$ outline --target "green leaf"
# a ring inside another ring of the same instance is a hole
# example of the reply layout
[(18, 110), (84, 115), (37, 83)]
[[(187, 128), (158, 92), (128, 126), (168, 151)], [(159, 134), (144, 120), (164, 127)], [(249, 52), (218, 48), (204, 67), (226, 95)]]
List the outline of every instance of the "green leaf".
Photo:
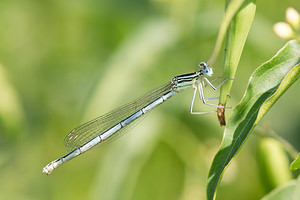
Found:
[[(235, 74), (237, 69), (247, 36), (253, 21), (256, 9), (256, 0), (247, 0), (243, 2), (243, 3), (232, 20), (228, 29), (227, 34), (225, 49), (226, 49), (225, 53), (224, 66), (224, 78), (231, 78), (235, 77)], [(233, 81), (228, 81), (222, 85), (220, 93), (219, 104), (226, 105), (227, 99), (231, 89)], [(225, 109), (218, 109), (218, 113), (220, 125), (226, 125), (225, 120), (224, 113)]]
[(297, 158), (294, 160), (290, 166), (290, 168), (293, 172), (294, 171), (298, 169), (300, 169), (300, 153), (299, 153)]
[(300, 178), (297, 179), (299, 180), (293, 180), (279, 187), (278, 187), (262, 198), (261, 200), (284, 200), (288, 199), (291, 200), (297, 200), (299, 199), (300, 191)]
[(271, 190), (275, 188), (292, 180), (292, 173), (289, 168), (290, 162), (286, 150), (283, 145), (280, 141), (274, 138), (262, 136), (258, 138), (257, 151), (257, 157), (258, 163), (262, 178), (263, 184), (267, 190)]
[[(227, 34), (226, 44), (225, 49), (224, 72), (225, 72), (224, 77), (229, 78), (234, 77), (244, 46), (249, 31), (252, 24), (255, 13), (256, 7), (256, 0), (246, 0), (243, 4), (238, 12), (231, 22)], [(223, 86), (221, 90), (220, 103), (225, 104), (228, 97), (228, 94), (232, 84), (232, 81), (227, 81)], [(227, 91), (224, 93), (223, 95), (221, 91)]]
[(227, 3), (227, 6), (225, 14), (222, 20), (221, 24), (216, 41), (211, 57), (207, 62), (208, 65), (212, 65), (215, 61), (218, 55), (221, 50), (224, 39), (229, 26), (233, 18), (236, 14), (245, 0), (230, 0), (230, 1), (225, 3)]
[[(268, 98), (277, 96), (276, 100), (282, 95), (285, 90), (282, 88), (284, 85), (288, 88), (299, 76), (300, 50), (300, 44), (295, 41), (290, 41), (272, 58), (255, 70), (251, 77), (245, 95), (239, 104), (235, 107), (226, 127), (224, 132), (224, 136), (220, 148), (213, 161), (209, 174), (207, 190), (207, 199), (213, 199), (217, 188), (225, 168), (226, 168), (242, 146), (253, 128), (257, 123), (257, 116), (262, 116), (265, 114), (259, 114), (260, 111), (266, 113), (276, 101), (272, 101), (272, 105), (266, 107), (264, 104)], [(282, 83), (281, 90), (277, 90)], [(289, 85), (285, 85), (288, 81)], [(278, 91), (281, 95), (277, 95)]]

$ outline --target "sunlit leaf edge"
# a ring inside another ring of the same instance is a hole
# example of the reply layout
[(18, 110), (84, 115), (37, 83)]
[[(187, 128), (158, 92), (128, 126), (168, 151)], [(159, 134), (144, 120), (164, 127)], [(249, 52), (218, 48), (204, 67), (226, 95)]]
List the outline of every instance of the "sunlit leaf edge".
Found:
[(300, 153), (299, 153), (297, 158), (291, 163), (290, 168), (293, 172), (294, 171), (298, 169), (300, 169)]

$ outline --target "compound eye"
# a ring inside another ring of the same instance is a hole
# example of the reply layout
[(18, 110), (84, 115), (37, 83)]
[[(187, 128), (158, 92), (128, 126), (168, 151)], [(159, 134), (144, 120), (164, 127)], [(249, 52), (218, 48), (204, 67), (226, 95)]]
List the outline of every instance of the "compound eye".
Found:
[(204, 69), (204, 74), (207, 76), (209, 76), (213, 75), (213, 70), (211, 68), (207, 67)]
[(201, 62), (199, 65), (199, 68), (206, 68), (207, 66), (205, 62)]

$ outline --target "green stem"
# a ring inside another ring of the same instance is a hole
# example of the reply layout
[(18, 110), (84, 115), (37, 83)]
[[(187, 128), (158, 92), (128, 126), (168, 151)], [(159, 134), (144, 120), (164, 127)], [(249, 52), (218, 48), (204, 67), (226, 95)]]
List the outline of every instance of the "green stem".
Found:
[[(252, 24), (255, 13), (256, 7), (256, 0), (245, 0), (239, 10), (234, 17), (231, 22), (227, 33), (225, 49), (226, 49), (225, 53), (224, 66), (224, 78), (230, 79), (223, 86), (222, 84), (220, 95), (219, 104), (225, 106), (227, 102), (228, 96), (230, 92), (239, 62), (244, 46), (249, 31)], [(224, 109), (219, 109), (218, 112), (219, 120), (221, 125), (225, 125)]]

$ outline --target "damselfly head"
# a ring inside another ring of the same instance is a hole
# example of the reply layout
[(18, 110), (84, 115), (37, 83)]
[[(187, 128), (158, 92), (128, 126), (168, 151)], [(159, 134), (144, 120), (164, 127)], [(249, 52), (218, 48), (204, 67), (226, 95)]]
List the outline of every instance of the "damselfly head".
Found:
[(206, 63), (205, 62), (201, 62), (199, 65), (200, 71), (202, 70), (204, 75), (207, 76), (212, 76), (213, 75), (213, 71), (212, 68), (208, 67)]

